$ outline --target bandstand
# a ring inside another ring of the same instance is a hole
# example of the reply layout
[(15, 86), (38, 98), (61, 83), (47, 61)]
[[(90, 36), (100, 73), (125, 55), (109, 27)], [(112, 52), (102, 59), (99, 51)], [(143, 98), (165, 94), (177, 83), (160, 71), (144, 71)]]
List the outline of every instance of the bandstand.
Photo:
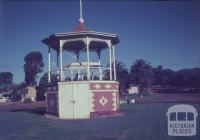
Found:
[[(53, 34), (46, 38), (41, 41), (48, 46), (48, 80), (49, 84), (47, 92), (45, 93), (46, 97), (46, 110), (48, 114), (52, 114), (56, 115), (60, 118), (65, 119), (73, 119), (90, 118), (96, 115), (101, 114), (114, 114), (119, 111), (119, 96), (118, 83), (116, 80), (115, 55), (115, 45), (119, 43), (119, 37), (115, 34), (106, 33), (91, 31), (86, 29), (82, 15), (82, 4), (80, 0), (80, 14), (79, 25), (74, 32), (60, 33)], [(107, 68), (109, 75), (109, 79), (104, 80), (103, 75), (103, 71), (105, 70), (102, 65), (102, 53), (107, 49), (109, 49), (109, 53), (108, 57), (109, 63), (109, 68)], [(63, 64), (64, 54), (63, 52), (68, 52), (76, 56), (74, 61), (67, 64)], [(57, 69), (52, 71), (51, 62), (51, 51), (55, 51), (57, 55)], [(59, 81), (55, 83), (52, 83), (52, 76), (53, 72), (57, 76)], [(95, 52), (98, 59), (94, 61), (91, 61), (91, 52)], [(80, 57), (81, 55), (85, 55), (85, 60), (81, 60)]]

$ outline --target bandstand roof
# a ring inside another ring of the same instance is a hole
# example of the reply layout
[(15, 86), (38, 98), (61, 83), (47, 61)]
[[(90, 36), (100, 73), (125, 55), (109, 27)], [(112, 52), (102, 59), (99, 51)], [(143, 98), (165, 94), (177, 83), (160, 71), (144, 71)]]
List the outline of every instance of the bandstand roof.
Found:
[(102, 40), (111, 40), (112, 45), (118, 44), (119, 43), (119, 39), (117, 35), (115, 34), (106, 33), (91, 31), (77, 31), (79, 32), (75, 32), (59, 33), (53, 34), (46, 38), (42, 40), (42, 42), (55, 50), (59, 51), (59, 44), (60, 40), (67, 40), (63, 47), (64, 50), (74, 52), (82, 50), (86, 47), (85, 43), (81, 40), (87, 37), (90, 38), (92, 38), (93, 41), (91, 41), (89, 47), (91, 52), (92, 51), (100, 51), (108, 47), (107, 43), (104, 41)]

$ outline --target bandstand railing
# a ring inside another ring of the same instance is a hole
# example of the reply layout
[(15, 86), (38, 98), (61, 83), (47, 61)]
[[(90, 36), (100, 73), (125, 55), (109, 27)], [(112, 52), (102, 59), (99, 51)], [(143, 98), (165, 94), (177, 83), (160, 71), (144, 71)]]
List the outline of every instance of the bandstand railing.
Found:
[[(109, 70), (109, 68), (103, 68), (102, 65), (97, 62), (90, 62), (90, 79), (88, 79), (87, 74), (88, 76), (87, 69), (87, 62), (77, 62), (73, 63), (66, 65), (63, 66), (63, 73), (62, 77), (63, 77), (62, 81), (79, 81), (96, 80), (103, 80), (103, 70)], [(59, 81), (61, 81), (60, 77), (60, 68), (58, 68), (54, 70), (49, 71), (51, 72), (49, 73), (56, 75)]]

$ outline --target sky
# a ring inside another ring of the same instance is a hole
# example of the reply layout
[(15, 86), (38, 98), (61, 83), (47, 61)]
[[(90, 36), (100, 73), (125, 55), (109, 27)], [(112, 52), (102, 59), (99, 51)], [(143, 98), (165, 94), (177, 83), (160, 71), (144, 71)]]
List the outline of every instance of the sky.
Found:
[[(151, 63), (152, 66), (156, 67), (161, 64), (164, 68), (169, 68), (173, 70), (179, 70), (185, 68), (189, 68), (200, 67), (200, 2), (196, 1), (147, 1), (121, 0), (83, 0), (83, 16), (86, 26), (89, 30), (101, 32), (115, 33), (119, 36), (120, 42), (116, 47), (116, 60), (123, 62), (129, 68), (138, 59), (144, 59)], [(47, 46), (40, 41), (53, 33), (72, 32), (78, 24), (79, 14), (79, 0), (23, 0), (0, 0), (0, 72), (8, 71), (13, 73), (15, 82), (20, 82), (24, 80), (24, 72), (23, 68), (24, 62), (24, 56), (31, 51), (39, 51), (43, 54), (44, 64), (45, 62), (44, 72), (47, 72)]]

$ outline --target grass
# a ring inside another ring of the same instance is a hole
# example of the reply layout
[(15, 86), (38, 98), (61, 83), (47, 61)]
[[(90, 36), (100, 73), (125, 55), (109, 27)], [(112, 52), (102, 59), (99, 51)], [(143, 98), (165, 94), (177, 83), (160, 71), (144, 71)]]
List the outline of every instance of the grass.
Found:
[[(56, 120), (48, 119), (38, 114), (38, 113), (42, 113), (43, 109), (33, 110), (29, 110), (14, 112), (6, 112), (0, 113), (0, 140), (59, 140), (105, 140), (103, 139), (110, 140), (180, 140), (195, 140), (200, 139), (200, 117), (198, 118), (197, 127), (197, 135), (190, 137), (175, 137), (167, 135), (167, 119), (165, 115), (167, 110), (171, 106), (175, 104), (171, 103), (150, 103), (148, 104), (140, 104), (122, 105), (121, 108), (122, 112), (126, 112), (128, 115), (117, 117), (103, 118), (83, 120)], [(200, 104), (193, 104), (196, 108), (200, 116)], [(32, 113), (36, 111), (37, 113)]]

